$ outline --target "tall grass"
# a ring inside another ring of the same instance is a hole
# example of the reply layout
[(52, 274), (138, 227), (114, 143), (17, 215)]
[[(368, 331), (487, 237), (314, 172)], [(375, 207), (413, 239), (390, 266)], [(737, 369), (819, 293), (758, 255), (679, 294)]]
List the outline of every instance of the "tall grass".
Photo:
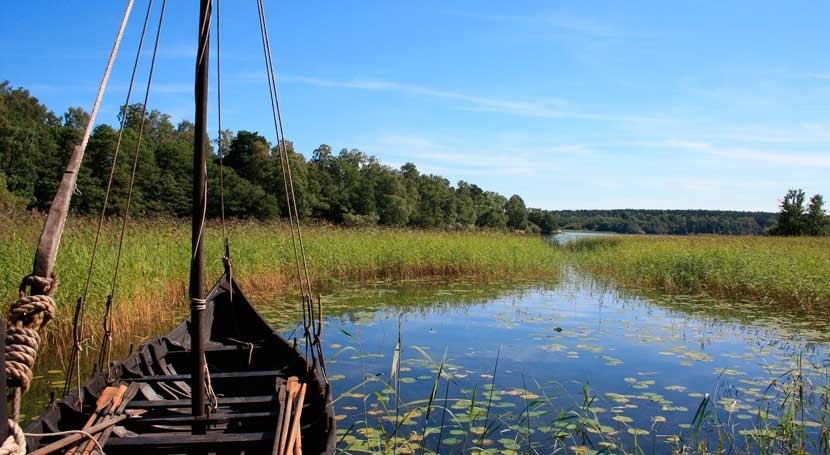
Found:
[(564, 247), (572, 256), (576, 264), (597, 276), (603, 277), (621, 286), (658, 289), (673, 293), (705, 293), (717, 297), (754, 300), (811, 311), (830, 303), (830, 238), (803, 237), (793, 238), (733, 236), (618, 236), (582, 239)]
[[(341, 281), (402, 280), (430, 276), (450, 277), (467, 276), (490, 278), (545, 276), (555, 275), (564, 256), (559, 250), (545, 247), (539, 237), (496, 232), (452, 232), (373, 228), (347, 229), (329, 226), (309, 226), (304, 229), (305, 250), (317, 289), (323, 289)], [(142, 334), (180, 319), (184, 311), (190, 249), (189, 221), (175, 219), (139, 220), (129, 222), (115, 301), (116, 335)], [(290, 292), (297, 278), (289, 226), (280, 222), (234, 221), (228, 228), (235, 271), (256, 291), (267, 287), (271, 293)], [(62, 281), (56, 296), (59, 302), (58, 315), (48, 332), (62, 340), (68, 340), (73, 305), (81, 294), (86, 278), (97, 220), (70, 216), (55, 268)], [(44, 217), (36, 213), (0, 211), (0, 298), (9, 303), (15, 298), (20, 279), (31, 271), (32, 260)], [(104, 225), (88, 300), (88, 320), (98, 325), (113, 278), (120, 219), (110, 219)], [(214, 222), (208, 229), (206, 239), (206, 263), (208, 280), (221, 274), (223, 249), (220, 229)]]

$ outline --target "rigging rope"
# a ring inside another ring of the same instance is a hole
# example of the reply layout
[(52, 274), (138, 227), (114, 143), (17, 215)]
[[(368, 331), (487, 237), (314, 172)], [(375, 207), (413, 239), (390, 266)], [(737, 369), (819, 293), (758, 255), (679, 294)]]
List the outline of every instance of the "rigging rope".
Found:
[[(216, 43), (217, 61), (216, 65), (217, 83), (217, 109), (218, 125), (217, 148), (219, 157), (220, 197), (220, 208), (221, 218), (222, 236), (226, 243), (226, 249), (227, 251), (227, 239), (225, 217), (224, 192), (224, 174), (223, 169), (224, 165), (223, 160), (224, 152), (223, 148), (222, 125), (221, 86), (221, 63), (220, 14), (220, 0), (216, 0), (216, 34), (217, 38)], [(226, 251), (226, 257), (229, 261), (227, 257), (229, 253)]]
[[(101, 232), (109, 202), (114, 175), (122, 141), (124, 129), (127, 117), (126, 110), (129, 105), (142, 52), (147, 29), (149, 22), (153, 0), (149, 0), (147, 9), (129, 83), (112, 162), (109, 174), (101, 211), (91, 254), (90, 262), (82, 295), (77, 301), (73, 325), (73, 337), (74, 345), (65, 376), (63, 395), (68, 393), (75, 367), (77, 366), (80, 382), (80, 366), (79, 368), (83, 325), (83, 316), (89, 291), (100, 239)], [(100, 363), (103, 355), (99, 355), (98, 368), (106, 368)], [(108, 308), (111, 303), (111, 298), (108, 298)], [(105, 313), (105, 325), (107, 318)], [(102, 353), (104, 347), (102, 342)], [(106, 330), (104, 336), (107, 336)]]
[(310, 354), (313, 369), (320, 368), (324, 381), (328, 384), (321, 343), (322, 321), (322, 307), (319, 295), (317, 299), (316, 308), (312, 292), (311, 280), (304, 248), (301, 226), (298, 212), (290, 163), (290, 157), (288, 153), (278, 95), (269, 35), (263, 1), (257, 0), (260, 22), (261, 34), (272, 107), (272, 112), (278, 143), (278, 148), (282, 168), (284, 188), (288, 213), (298, 278), (303, 302), (304, 335), (306, 343), (306, 355)]
[[(119, 241), (111, 287), (110, 298), (114, 299), (116, 292), (121, 263), (124, 242), (126, 234), (126, 228), (130, 210), (136, 174), (137, 166), (139, 160), (146, 118), (147, 106), (152, 83), (164, 17), (165, 13), (167, 0), (163, 0), (160, 13), (148, 77), (141, 114), (141, 120), (139, 125), (137, 141), (128, 189), (127, 199), (120, 234)], [(106, 315), (106, 318), (110, 318), (109, 310)], [(101, 341), (107, 343), (110, 341), (105, 339)], [(108, 304), (108, 309), (112, 306)]]

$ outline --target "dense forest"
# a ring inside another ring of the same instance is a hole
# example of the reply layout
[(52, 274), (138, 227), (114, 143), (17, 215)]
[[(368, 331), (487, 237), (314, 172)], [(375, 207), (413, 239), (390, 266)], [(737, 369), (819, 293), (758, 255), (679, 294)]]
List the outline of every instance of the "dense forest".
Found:
[[(462, 180), (453, 185), (442, 176), (420, 173), (414, 163), (406, 163), (398, 169), (382, 164), (375, 157), (354, 149), (333, 150), (329, 145), (319, 145), (307, 158), (287, 142), (300, 216), (343, 225), (373, 225), (455, 229), (480, 228), (521, 230), (548, 233), (561, 228), (637, 233), (689, 234), (694, 233), (759, 234), (773, 224), (775, 215), (770, 213), (687, 210), (660, 211), (656, 210), (555, 211), (527, 208), (520, 195), (505, 196)], [(138, 163), (130, 213), (144, 216), (187, 216), (190, 212), (193, 124), (187, 120), (174, 125), (169, 115), (134, 104), (123, 109), (118, 121), (125, 126), (119, 142), (119, 130), (109, 125), (97, 125), (90, 139), (71, 208), (80, 214), (99, 214), (116, 149), (120, 150), (116, 163), (108, 209), (113, 216), (124, 213), (134, 160)], [(61, 116), (52, 113), (25, 89), (4, 82), (0, 84), (0, 205), (17, 205), (43, 211), (50, 204), (72, 147), (79, 142), (89, 116), (82, 108), (70, 108)], [(209, 217), (220, 214), (219, 191), (220, 167), (217, 150), (222, 150), (225, 212), (227, 216), (266, 219), (286, 215), (285, 192), (280, 161), (275, 145), (256, 132), (226, 130), (213, 145), (208, 162)], [(144, 122), (139, 148), (139, 133)]]
[(704, 210), (650, 210), (623, 209), (619, 210), (571, 210), (554, 212), (558, 219), (560, 226), (565, 229), (590, 230), (624, 233), (673, 234), (682, 235), (695, 233), (706, 234), (762, 234), (775, 223), (776, 217), (775, 213)]
[[(336, 153), (326, 144), (317, 147), (308, 159), (287, 144), (300, 216), (346, 225), (374, 225), (437, 228), (482, 228), (528, 230), (550, 232), (557, 228), (551, 212), (527, 209), (521, 197), (514, 195), (509, 198), (464, 181), (453, 185), (441, 176), (420, 173), (414, 164), (408, 163), (397, 169), (382, 164), (374, 157), (355, 149), (343, 149)], [(169, 115), (135, 104), (122, 109), (123, 135), (119, 138), (118, 130), (108, 125), (97, 125), (90, 139), (72, 203), (73, 211), (84, 214), (99, 213), (115, 152), (119, 149), (108, 208), (113, 215), (125, 211), (132, 168), (137, 149), (137, 171), (130, 212), (146, 216), (189, 215), (192, 160), (193, 124), (186, 120), (174, 126)], [(80, 108), (70, 108), (61, 118), (51, 112), (26, 90), (3, 82), (0, 88), (0, 200), (43, 211), (50, 204), (72, 147), (79, 142), (89, 115)], [(219, 162), (216, 150), (223, 150), (225, 214), (232, 217), (272, 218), (286, 214), (284, 185), (280, 160), (274, 146), (257, 132), (244, 131), (225, 131), (209, 152), (209, 216), (219, 216)]]

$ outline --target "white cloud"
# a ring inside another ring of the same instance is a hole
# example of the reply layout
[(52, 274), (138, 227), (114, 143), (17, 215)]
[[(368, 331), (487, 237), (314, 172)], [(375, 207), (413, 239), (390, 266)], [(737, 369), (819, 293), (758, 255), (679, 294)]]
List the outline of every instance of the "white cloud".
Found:
[(546, 16), (546, 22), (556, 28), (581, 34), (599, 37), (616, 37), (624, 34), (621, 30), (602, 22), (597, 21), (593, 18), (562, 12), (557, 12)]
[(773, 151), (759, 150), (741, 147), (718, 146), (707, 142), (672, 139), (662, 141), (643, 143), (647, 145), (694, 151), (714, 156), (753, 162), (760, 162), (790, 166), (809, 167), (830, 167), (830, 155), (801, 154), (785, 151)]
[(417, 95), (456, 101), (462, 103), (457, 108), (470, 111), (491, 112), (530, 117), (555, 118), (571, 118), (587, 120), (624, 120), (635, 119), (638, 117), (625, 117), (619, 118), (611, 115), (600, 113), (584, 112), (566, 108), (567, 103), (562, 100), (549, 98), (540, 100), (503, 99), (465, 94), (460, 92), (436, 89), (409, 84), (379, 80), (365, 80), (339, 81), (308, 77), (293, 77), (289, 76), (281, 78), (283, 82), (304, 84), (322, 87), (343, 88), (373, 91), (388, 91), (411, 95)]
[(487, 149), (472, 145), (445, 143), (421, 136), (392, 134), (382, 134), (376, 140), (377, 144), (373, 147), (392, 157), (400, 156), (409, 159), (413, 156), (417, 156), (419, 166), (434, 172), (441, 170), (457, 175), (531, 175), (536, 174), (539, 166), (538, 160), (519, 154), (506, 152), (502, 150)]
[(807, 79), (824, 80), (830, 80), (830, 72), (814, 72), (810, 73), (806, 73), (802, 75), (802, 77)]

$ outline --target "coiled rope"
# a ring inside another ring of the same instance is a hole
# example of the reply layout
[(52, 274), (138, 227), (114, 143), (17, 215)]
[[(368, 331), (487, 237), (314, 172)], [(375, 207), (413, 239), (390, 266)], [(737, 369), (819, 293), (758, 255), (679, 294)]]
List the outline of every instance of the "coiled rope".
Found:
[[(32, 275), (24, 277), (19, 288), (19, 297), (10, 307), (6, 340), (5, 365), (8, 386), (14, 388), (13, 408), (12, 419), (16, 421), (19, 415), (20, 401), (21, 394), (29, 389), (33, 375), (33, 370), (39, 349), (41, 340), (39, 332), (55, 315), (55, 301), (53, 297), (59, 283), (58, 276), (54, 274), (49, 278)], [(41, 294), (27, 295), (27, 288), (43, 290)]]
[(0, 447), (0, 455), (21, 455), (26, 454), (27, 450), (25, 435), (21, 427), (13, 420), (9, 419), (8, 423), (9, 427), (9, 435)]

